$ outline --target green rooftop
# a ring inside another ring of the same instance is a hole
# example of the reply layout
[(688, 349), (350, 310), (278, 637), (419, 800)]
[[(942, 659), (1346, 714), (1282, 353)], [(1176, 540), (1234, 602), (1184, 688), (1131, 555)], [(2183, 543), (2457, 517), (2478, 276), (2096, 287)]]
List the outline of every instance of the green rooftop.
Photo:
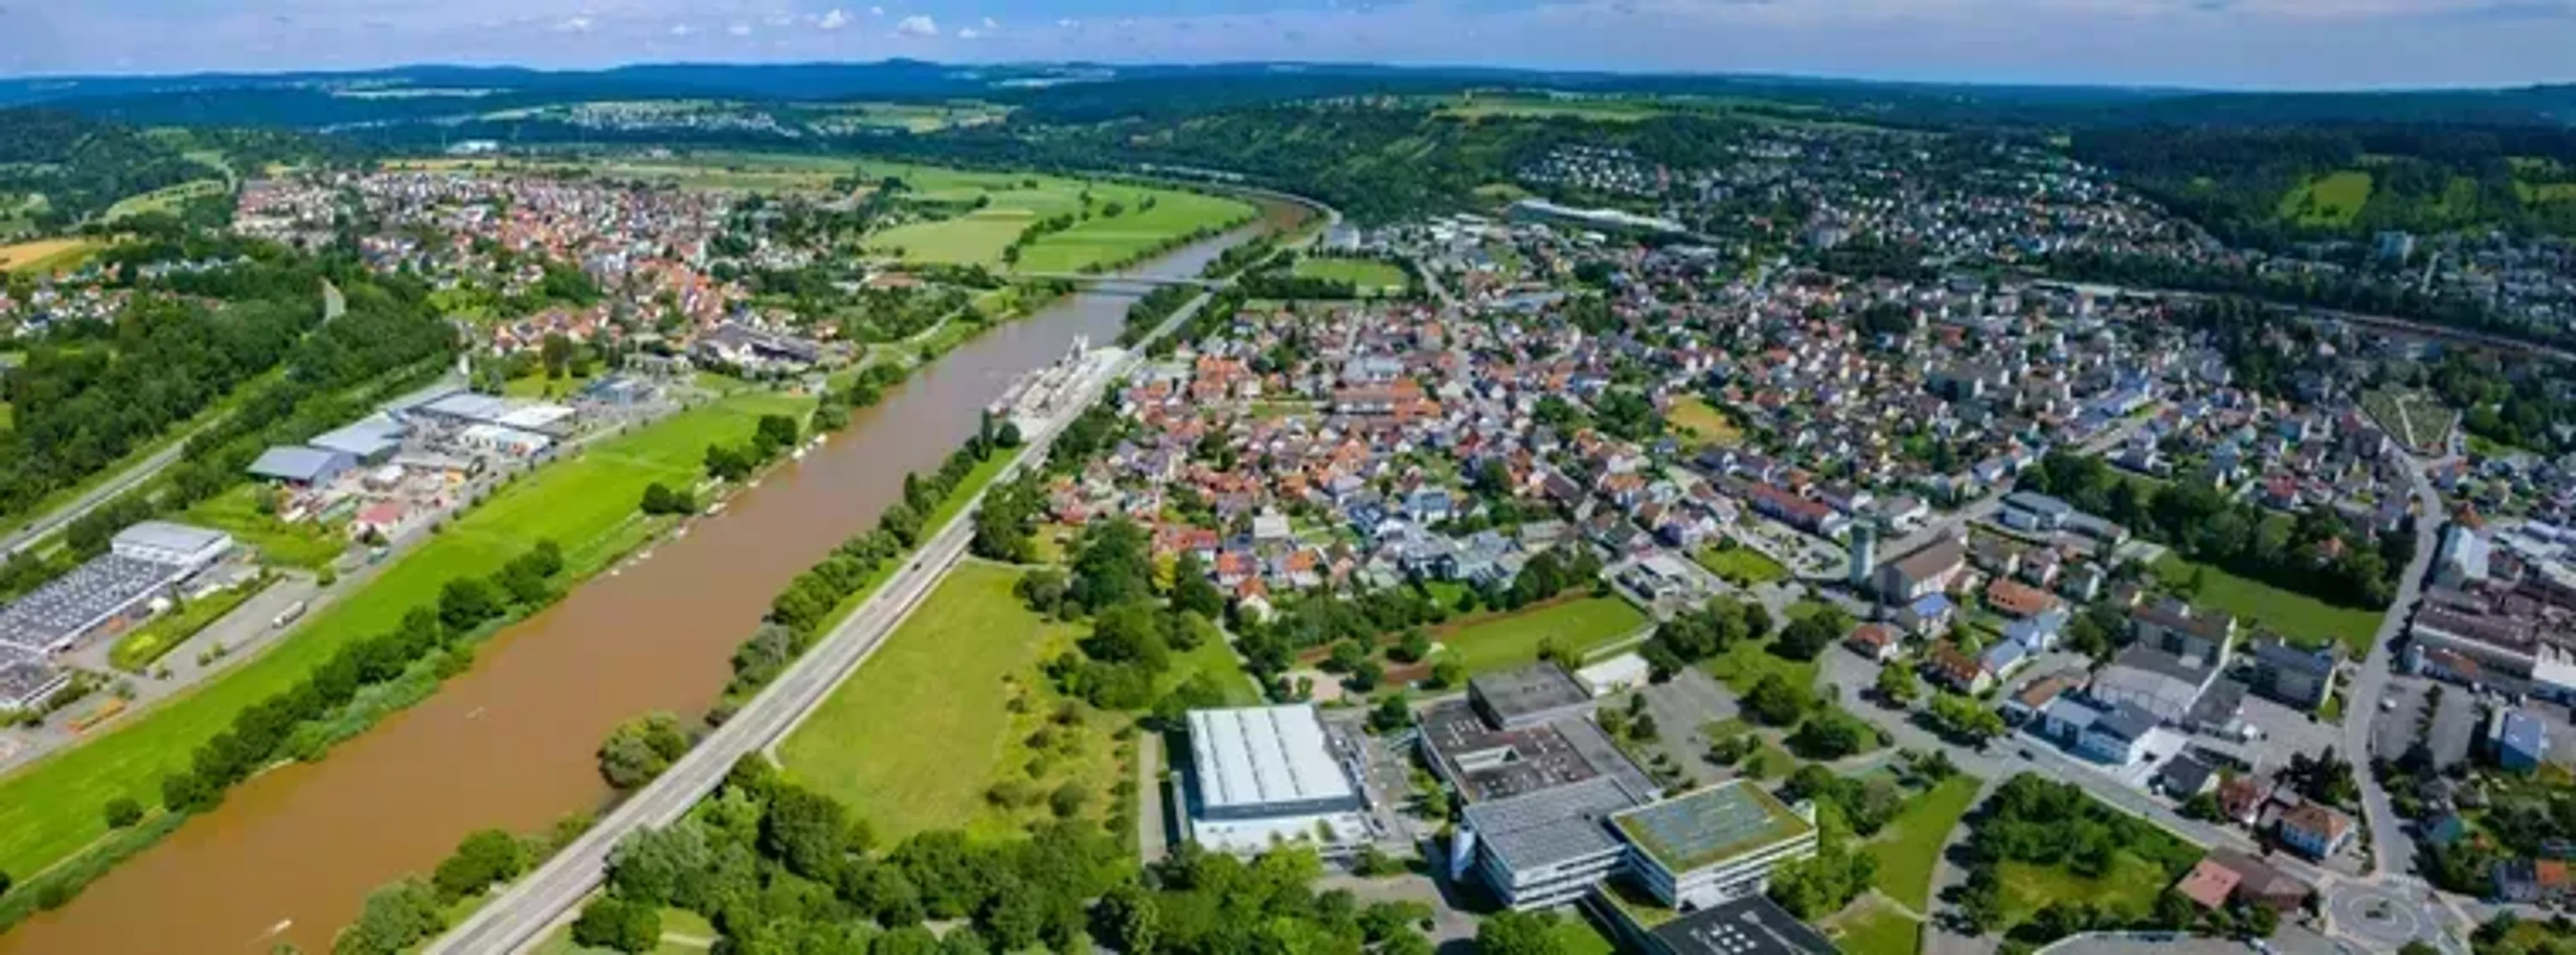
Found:
[(1613, 815), (1612, 820), (1624, 838), (1669, 872), (1683, 873), (1720, 863), (1748, 852), (1809, 835), (1815, 827), (1756, 784), (1740, 779)]

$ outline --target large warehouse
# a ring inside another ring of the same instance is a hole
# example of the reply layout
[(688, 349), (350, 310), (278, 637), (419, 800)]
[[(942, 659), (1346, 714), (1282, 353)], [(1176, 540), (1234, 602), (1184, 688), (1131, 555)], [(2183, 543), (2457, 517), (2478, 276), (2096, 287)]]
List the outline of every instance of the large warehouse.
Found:
[(0, 609), (0, 642), (37, 654), (60, 652), (112, 621), (137, 616), (149, 602), (232, 550), (233, 538), (220, 532), (162, 522), (143, 522), (116, 535), (111, 551), (88, 561)]
[(1328, 853), (1355, 848), (1370, 838), (1366, 798), (1354, 781), (1355, 748), (1328, 733), (1312, 704), (1194, 711), (1188, 716), (1193, 761), (1185, 795), (1191, 839), (1210, 849), (1249, 854), (1263, 851), (1280, 841), (1315, 841), (1324, 829), (1335, 835), (1318, 847)]

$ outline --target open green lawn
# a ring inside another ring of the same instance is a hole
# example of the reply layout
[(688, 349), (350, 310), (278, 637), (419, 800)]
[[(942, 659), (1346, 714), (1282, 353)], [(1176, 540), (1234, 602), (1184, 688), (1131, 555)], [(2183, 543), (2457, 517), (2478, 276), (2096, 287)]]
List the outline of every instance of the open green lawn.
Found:
[(1864, 897), (1836, 919), (1827, 930), (1843, 952), (1853, 955), (1915, 955), (1921, 948), (1921, 923), (1874, 898)]
[(1926, 792), (1912, 796), (1905, 808), (1863, 846), (1878, 863), (1874, 887), (1918, 912), (1928, 912), (1934, 871), (1941, 848), (1973, 804), (1981, 781), (1974, 777), (1957, 774)]
[(111, 648), (109, 658), (112, 665), (130, 672), (142, 672), (171, 650), (265, 589), (271, 581), (262, 579), (200, 598), (155, 618), (119, 637)]
[(1743, 439), (1742, 431), (1731, 418), (1703, 399), (1696, 396), (1684, 396), (1674, 401), (1666, 412), (1667, 422), (1685, 432), (1694, 443), (1730, 447), (1740, 444)]
[(2343, 227), (2353, 224), (2372, 194), (2373, 174), (2362, 170), (2342, 170), (2310, 178), (2284, 195), (2276, 211), (2280, 218), (2302, 226), (2325, 227)]
[(570, 580), (596, 572), (652, 529), (636, 517), (636, 503), (647, 483), (695, 479), (708, 443), (742, 441), (762, 413), (802, 413), (811, 402), (768, 392), (732, 396), (594, 446), (582, 458), (556, 464), (514, 483), (382, 572), (362, 593), (348, 595), (262, 655), (213, 682), (120, 721), (123, 727), (0, 778), (0, 870), (25, 877), (67, 856), (105, 832), (99, 806), (115, 795), (130, 795), (150, 805), (160, 801), (159, 780), (168, 770), (185, 765), (195, 747), (226, 728), (240, 710), (292, 687), (342, 646), (392, 628), (410, 608), (431, 602), (446, 580), (489, 573), (542, 538), (554, 538), (564, 549)]
[(1175, 655), (1171, 682), (1176, 685), (1199, 673), (1207, 674), (1224, 692), (1223, 705), (1231, 707), (1258, 706), (1266, 703), (1259, 688), (1242, 666), (1231, 646), (1220, 639), (1208, 639), (1192, 650)]
[(1006, 681), (1030, 672), (1049, 643), (1068, 641), (1074, 628), (1031, 612), (1011, 593), (1020, 570), (969, 562), (956, 568), (848, 680), (843, 683), (776, 748), (779, 761), (795, 779), (848, 803), (887, 844), (924, 830), (963, 827), (976, 820), (1006, 748), (1021, 742), (1009, 738), (1014, 716), (1008, 709), (1014, 690)]
[(349, 542), (341, 533), (314, 520), (291, 523), (276, 518), (264, 502), (269, 490), (262, 484), (246, 482), (190, 507), (181, 519), (188, 523), (223, 530), (258, 551), (263, 561), (273, 565), (320, 569), (346, 550)]
[(1559, 914), (1557, 922), (1549, 934), (1556, 944), (1555, 949), (1559, 955), (1612, 955), (1619, 949), (1611, 940), (1586, 914), (1581, 907)]
[(1617, 597), (1582, 597), (1502, 615), (1484, 618), (1441, 629), (1434, 635), (1446, 654), (1454, 656), (1473, 674), (1507, 669), (1538, 660), (1541, 643), (1552, 638), (1561, 646), (1580, 653), (1615, 642), (1638, 631), (1649, 622), (1645, 614)]
[(1701, 550), (1696, 557), (1697, 562), (1710, 571), (1739, 586), (1754, 586), (1788, 579), (1791, 575), (1786, 567), (1770, 557), (1752, 548), (1739, 546), (1731, 548), (1712, 547)]
[(1759, 780), (1768, 780), (1786, 777), (1801, 765), (1801, 761), (1775, 738), (1777, 734), (1766, 730), (1741, 717), (1706, 724), (1702, 729), (1702, 735), (1713, 743), (1749, 734), (1759, 742), (1759, 747), (1736, 764), (1735, 769), (1741, 775)]
[(1710, 658), (1705, 665), (1710, 673), (1739, 695), (1749, 693), (1766, 675), (1778, 673), (1793, 686), (1813, 688), (1819, 665), (1813, 661), (1797, 661), (1770, 653), (1767, 644), (1748, 640), (1738, 640), (1728, 646), (1726, 650)]
[(2111, 869), (2098, 878), (2086, 878), (2060, 867), (2042, 867), (2011, 861), (2001, 863), (1998, 871), (2003, 887), (2003, 906), (2006, 924), (2018, 924), (2057, 901), (2080, 901), (2124, 913), (2121, 922), (2144, 916), (2170, 881), (2157, 866), (2123, 850), (2115, 856)]
[(1363, 294), (1401, 293), (1407, 284), (1407, 277), (1397, 265), (1372, 259), (1337, 257), (1313, 257), (1299, 260), (1292, 273), (1300, 278), (1313, 278), (1350, 283)]
[(2182, 586), (2196, 567), (2205, 568), (2204, 588), (2192, 601), (2236, 614), (2248, 624), (2270, 628), (2296, 644), (2312, 648), (2339, 641), (2353, 660), (2365, 657), (2385, 615), (2381, 612), (2339, 606), (2238, 576), (2217, 568), (2193, 563), (2169, 553), (2153, 565), (2158, 576), (2169, 585)]

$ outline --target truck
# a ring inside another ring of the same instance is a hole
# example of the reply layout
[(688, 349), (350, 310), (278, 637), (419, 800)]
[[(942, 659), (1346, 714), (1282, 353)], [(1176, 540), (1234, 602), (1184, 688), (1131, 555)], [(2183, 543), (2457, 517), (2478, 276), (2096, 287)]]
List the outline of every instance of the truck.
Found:
[(272, 622), (272, 629), (283, 629), (301, 617), (308, 608), (308, 601), (298, 601), (278, 613)]

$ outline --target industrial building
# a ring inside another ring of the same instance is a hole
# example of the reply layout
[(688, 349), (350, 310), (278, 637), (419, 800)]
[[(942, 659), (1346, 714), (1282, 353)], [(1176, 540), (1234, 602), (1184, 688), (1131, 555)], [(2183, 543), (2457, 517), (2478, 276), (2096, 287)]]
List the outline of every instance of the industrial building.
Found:
[(1611, 776), (1594, 778), (1466, 807), (1452, 846), (1451, 870), (1453, 879), (1476, 871), (1507, 907), (1524, 910), (1548, 907), (1574, 902), (1626, 865), (1628, 846), (1614, 836), (1610, 821), (1615, 814), (1648, 804), (1650, 796)]
[(151, 601), (229, 552), (235, 546), (229, 534), (155, 521), (138, 524), (116, 535), (109, 553), (97, 556), (0, 609), (0, 644), (39, 657), (69, 648), (84, 637), (117, 620), (139, 616)]
[[(1357, 847), (1371, 838), (1365, 793), (1355, 782), (1357, 750), (1326, 731), (1313, 704), (1191, 711), (1188, 715), (1192, 762), (1183, 799), (1191, 839), (1209, 849), (1253, 855), (1282, 842), (1315, 841), (1328, 854)], [(1327, 830), (1334, 835), (1327, 841), (1319, 838)]]
[(1764, 896), (1755, 894), (1724, 902), (1647, 929), (1636, 927), (1621, 919), (1616, 921), (1632, 949), (1652, 955), (1837, 955), (1841, 950), (1816, 930)]

